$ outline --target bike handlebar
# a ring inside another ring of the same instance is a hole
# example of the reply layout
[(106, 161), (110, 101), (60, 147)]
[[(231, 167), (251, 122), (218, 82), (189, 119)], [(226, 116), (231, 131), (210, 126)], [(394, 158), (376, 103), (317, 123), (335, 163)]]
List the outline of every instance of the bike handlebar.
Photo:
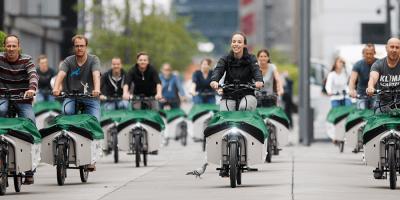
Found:
[(111, 102), (124, 100), (123, 99), (122, 96), (105, 96), (104, 100), (101, 101)]
[(155, 100), (155, 97), (153, 96), (148, 97), (137, 95), (129, 98), (131, 99), (129, 100)]
[(86, 97), (93, 98), (96, 97), (91, 94), (88, 93), (84, 94), (86, 93), (81, 93), (61, 92), (59, 96), (57, 97), (68, 98), (77, 98), (75, 97), (81, 98)]

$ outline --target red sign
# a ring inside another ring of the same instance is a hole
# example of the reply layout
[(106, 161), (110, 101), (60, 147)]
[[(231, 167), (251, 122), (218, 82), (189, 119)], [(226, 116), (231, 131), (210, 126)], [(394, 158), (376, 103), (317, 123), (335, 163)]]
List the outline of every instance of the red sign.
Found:
[(244, 6), (254, 1), (252, 0), (241, 0), (241, 5)]
[(247, 35), (252, 34), (254, 31), (254, 13), (251, 13), (245, 16), (241, 19), (241, 24), (243, 33)]

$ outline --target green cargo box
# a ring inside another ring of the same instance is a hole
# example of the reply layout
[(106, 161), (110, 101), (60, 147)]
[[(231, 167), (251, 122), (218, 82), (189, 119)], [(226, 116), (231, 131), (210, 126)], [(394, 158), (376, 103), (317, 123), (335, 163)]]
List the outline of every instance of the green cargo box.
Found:
[(57, 116), (49, 127), (44, 128), (39, 131), (42, 137), (43, 138), (55, 132), (63, 130), (74, 131), (72, 132), (78, 133), (82, 136), (87, 138), (91, 140), (98, 139), (104, 139), (104, 134), (99, 122), (94, 116), (87, 114), (81, 114), (77, 115), (69, 115)]
[(209, 113), (211, 111), (215, 112), (215, 113), (219, 111), (220, 110), (220, 106), (215, 104), (211, 104), (204, 103), (200, 104), (195, 104), (191, 109), (187, 117), (188, 120), (194, 121), (205, 114)]
[(125, 110), (105, 110), (107, 111), (102, 111), (101, 115), (101, 119), (100, 124), (102, 128), (103, 126), (111, 123), (116, 121), (118, 122), (129, 112)]
[(169, 110), (164, 110), (164, 111), (166, 115), (167, 123), (168, 123), (180, 117), (186, 117), (186, 115), (184, 111), (182, 109), (178, 108), (174, 108)]
[(263, 119), (268, 118), (275, 120), (282, 124), (287, 128), (289, 129), (290, 120), (282, 108), (274, 106), (273, 107), (265, 108), (257, 108), (256, 111), (260, 114)]
[(367, 121), (370, 116), (374, 115), (374, 111), (371, 109), (365, 109), (361, 110), (354, 110), (351, 112), (349, 114), (346, 119), (345, 124), (345, 126), (346, 132), (350, 130), (353, 127), (363, 121)]
[(327, 117), (327, 121), (335, 125), (336, 124), (349, 115), (349, 113), (356, 109), (356, 106), (354, 105), (350, 105), (352, 106), (337, 106), (332, 108), (329, 113)]
[(159, 131), (163, 130), (165, 129), (165, 125), (162, 119), (160, 114), (156, 111), (150, 110), (138, 110), (136, 111), (128, 111), (124, 117), (120, 120), (120, 123), (117, 128), (118, 132), (130, 125), (135, 123), (138, 122), (148, 125)]
[(220, 111), (215, 113), (204, 132), (205, 136), (207, 137), (225, 129), (232, 127), (237, 127), (240, 129), (245, 131), (251, 135), (262, 143), (264, 143), (264, 141), (269, 135), (269, 133), (263, 119), (258, 112), (254, 111)]
[(43, 113), (50, 111), (54, 111), (60, 113), (61, 113), (62, 109), (62, 105), (61, 103), (57, 101), (52, 101), (54, 102), (40, 102), (36, 103), (33, 105), (33, 109), (36, 117)]
[(398, 117), (393, 117), (388, 114), (384, 113), (385, 114), (380, 114), (374, 115), (368, 118), (368, 121), (365, 127), (362, 135), (363, 141), (364, 144), (383, 132), (391, 129), (400, 130), (400, 118)]
[(30, 143), (32, 144), (36, 143), (40, 143), (42, 142), (42, 138), (39, 132), (36, 127), (32, 121), (26, 118), (4, 118), (0, 117), (0, 134), (2, 134), (9, 135)]

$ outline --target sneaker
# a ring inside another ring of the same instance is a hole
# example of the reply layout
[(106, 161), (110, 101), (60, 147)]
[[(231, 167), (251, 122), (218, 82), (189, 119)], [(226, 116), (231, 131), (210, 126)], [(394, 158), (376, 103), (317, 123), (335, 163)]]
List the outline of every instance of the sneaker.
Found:
[(34, 184), (34, 176), (32, 175), (33, 176), (29, 176), (25, 177), (24, 185), (29, 185)]
[(383, 179), (383, 175), (381, 170), (379, 169), (374, 169), (376, 170), (373, 170), (375, 180), (376, 179)]
[(96, 171), (96, 167), (94, 163), (93, 165), (91, 164), (90, 164), (86, 167), (89, 168), (93, 168), (93, 170), (87, 170), (91, 172)]
[(229, 177), (229, 175), (228, 170), (224, 169), (225, 170), (221, 170), (219, 174), (219, 176), (224, 177)]

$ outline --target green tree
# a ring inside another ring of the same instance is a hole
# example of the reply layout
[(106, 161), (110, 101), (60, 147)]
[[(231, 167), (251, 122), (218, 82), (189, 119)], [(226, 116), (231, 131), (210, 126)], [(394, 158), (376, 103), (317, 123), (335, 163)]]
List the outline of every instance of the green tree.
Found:
[[(191, 34), (186, 31), (186, 22), (187, 18), (177, 18), (173, 20), (167, 15), (153, 7), (152, 12), (148, 15), (143, 14), (144, 4), (141, 4), (140, 15), (140, 22), (128, 16), (134, 16), (130, 13), (130, 0), (125, 0), (125, 9), (119, 9), (115, 7), (108, 8), (108, 12), (99, 11), (103, 13), (108, 13), (107, 16), (103, 16), (104, 19), (115, 19), (113, 20), (105, 20), (101, 28), (94, 27), (91, 32), (92, 38), (89, 44), (92, 53), (98, 56), (102, 62), (107, 62), (116, 56), (120, 57), (123, 61), (125, 65), (133, 66), (136, 62), (136, 54), (142, 51), (146, 51), (149, 55), (150, 63), (158, 68), (165, 62), (169, 63), (177, 70), (183, 71), (187, 65), (191, 62), (192, 56), (197, 53), (197, 45)], [(116, 26), (121, 29), (115, 30)]]

